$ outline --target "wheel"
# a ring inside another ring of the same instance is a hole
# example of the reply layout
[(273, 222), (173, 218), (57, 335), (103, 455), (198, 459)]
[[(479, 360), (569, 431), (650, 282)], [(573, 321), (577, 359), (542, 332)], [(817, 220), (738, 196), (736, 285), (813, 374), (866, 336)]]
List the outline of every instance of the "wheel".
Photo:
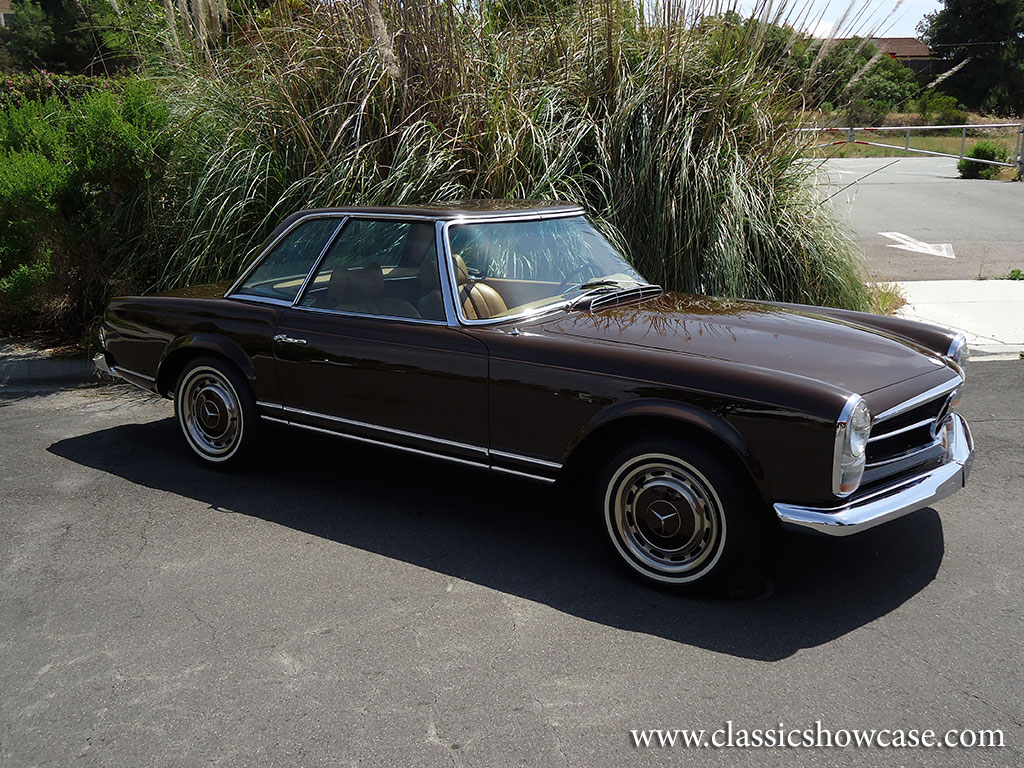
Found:
[(178, 379), (174, 398), (176, 418), (189, 447), (206, 464), (222, 466), (236, 466), (249, 456), (256, 441), (259, 425), (254, 396), (248, 383), (230, 363), (213, 357), (199, 357), (186, 364)]
[(663, 439), (635, 442), (617, 453), (607, 464), (597, 488), (604, 530), (619, 561), (644, 579), (683, 591), (705, 591), (726, 585), (739, 571), (751, 550), (751, 542), (756, 526), (756, 503), (746, 478), (739, 478), (712, 454), (680, 440)]

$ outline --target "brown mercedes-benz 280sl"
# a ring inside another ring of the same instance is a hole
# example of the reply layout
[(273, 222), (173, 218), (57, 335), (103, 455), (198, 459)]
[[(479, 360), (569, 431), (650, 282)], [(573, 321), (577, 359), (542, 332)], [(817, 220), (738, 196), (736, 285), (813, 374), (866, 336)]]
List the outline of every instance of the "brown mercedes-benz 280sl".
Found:
[(574, 476), (618, 559), (649, 580), (686, 588), (723, 582), (757, 546), (768, 523), (837, 536), (857, 532), (926, 506), (964, 486), (973, 454), (972, 437), (957, 407), (967, 350), (963, 337), (943, 329), (893, 318), (831, 309), (671, 294), (643, 280), (573, 204), (474, 202), (430, 207), (354, 208), (303, 211), (286, 218), (236, 282), (112, 300), (105, 312), (97, 368), (173, 399), (178, 423), (191, 451), (210, 466), (236, 462), (254, 451), (263, 422), (274, 422), (546, 482)]

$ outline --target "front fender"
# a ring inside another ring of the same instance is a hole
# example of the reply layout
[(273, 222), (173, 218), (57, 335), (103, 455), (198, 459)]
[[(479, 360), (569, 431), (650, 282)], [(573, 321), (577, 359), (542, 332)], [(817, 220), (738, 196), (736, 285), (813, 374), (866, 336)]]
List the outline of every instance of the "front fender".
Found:
[(642, 399), (613, 405), (597, 413), (580, 431), (570, 445), (566, 455), (570, 455), (587, 439), (598, 432), (615, 425), (636, 419), (655, 419), (688, 426), (709, 434), (727, 447), (746, 467), (759, 486), (765, 474), (757, 457), (738, 429), (723, 417), (705, 409), (686, 402), (658, 399)]

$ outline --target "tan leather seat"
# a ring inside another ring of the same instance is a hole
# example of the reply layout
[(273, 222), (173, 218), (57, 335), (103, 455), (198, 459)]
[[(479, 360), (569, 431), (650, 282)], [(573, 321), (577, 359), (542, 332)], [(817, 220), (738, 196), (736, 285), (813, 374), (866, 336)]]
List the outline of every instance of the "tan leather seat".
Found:
[[(455, 270), (459, 299), (465, 319), (487, 319), (507, 311), (507, 306), (501, 295), (492, 287), (480, 281), (471, 281), (466, 263), (462, 257), (457, 254), (452, 257)], [(420, 282), (426, 293), (417, 306), (421, 316), (436, 319), (444, 319), (443, 301), (440, 289), (440, 280), (435, 259), (430, 258), (424, 261), (420, 271)]]
[(373, 263), (358, 268), (348, 269), (337, 267), (332, 272), (327, 291), (327, 306), (333, 309), (363, 314), (417, 318), (421, 315), (409, 302), (397, 297), (383, 296), (384, 286), (383, 270), (379, 264)]
[(466, 263), (457, 253), (453, 258), (457, 284), (459, 288), (459, 297), (465, 317), (469, 319), (487, 319), (507, 311), (507, 306), (501, 295), (492, 287), (483, 282), (471, 281)]

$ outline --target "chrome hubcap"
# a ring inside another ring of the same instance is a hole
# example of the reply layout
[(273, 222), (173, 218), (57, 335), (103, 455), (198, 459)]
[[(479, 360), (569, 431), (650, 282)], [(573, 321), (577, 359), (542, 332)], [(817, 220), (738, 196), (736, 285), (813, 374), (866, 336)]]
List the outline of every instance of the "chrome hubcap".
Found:
[(717, 494), (703, 475), (689, 464), (671, 456), (656, 454), (647, 454), (632, 459), (616, 472), (607, 490), (606, 511), (609, 530), (617, 548), (635, 568), (666, 581), (687, 581), (713, 566), (721, 553), (725, 535), (725, 520)]
[(221, 459), (226, 458), (236, 449), (241, 433), (241, 411), (239, 401), (232, 385), (220, 372), (210, 368), (199, 368), (194, 370), (183, 384), (180, 402), (182, 424), (190, 441), (196, 449), (209, 458)]

